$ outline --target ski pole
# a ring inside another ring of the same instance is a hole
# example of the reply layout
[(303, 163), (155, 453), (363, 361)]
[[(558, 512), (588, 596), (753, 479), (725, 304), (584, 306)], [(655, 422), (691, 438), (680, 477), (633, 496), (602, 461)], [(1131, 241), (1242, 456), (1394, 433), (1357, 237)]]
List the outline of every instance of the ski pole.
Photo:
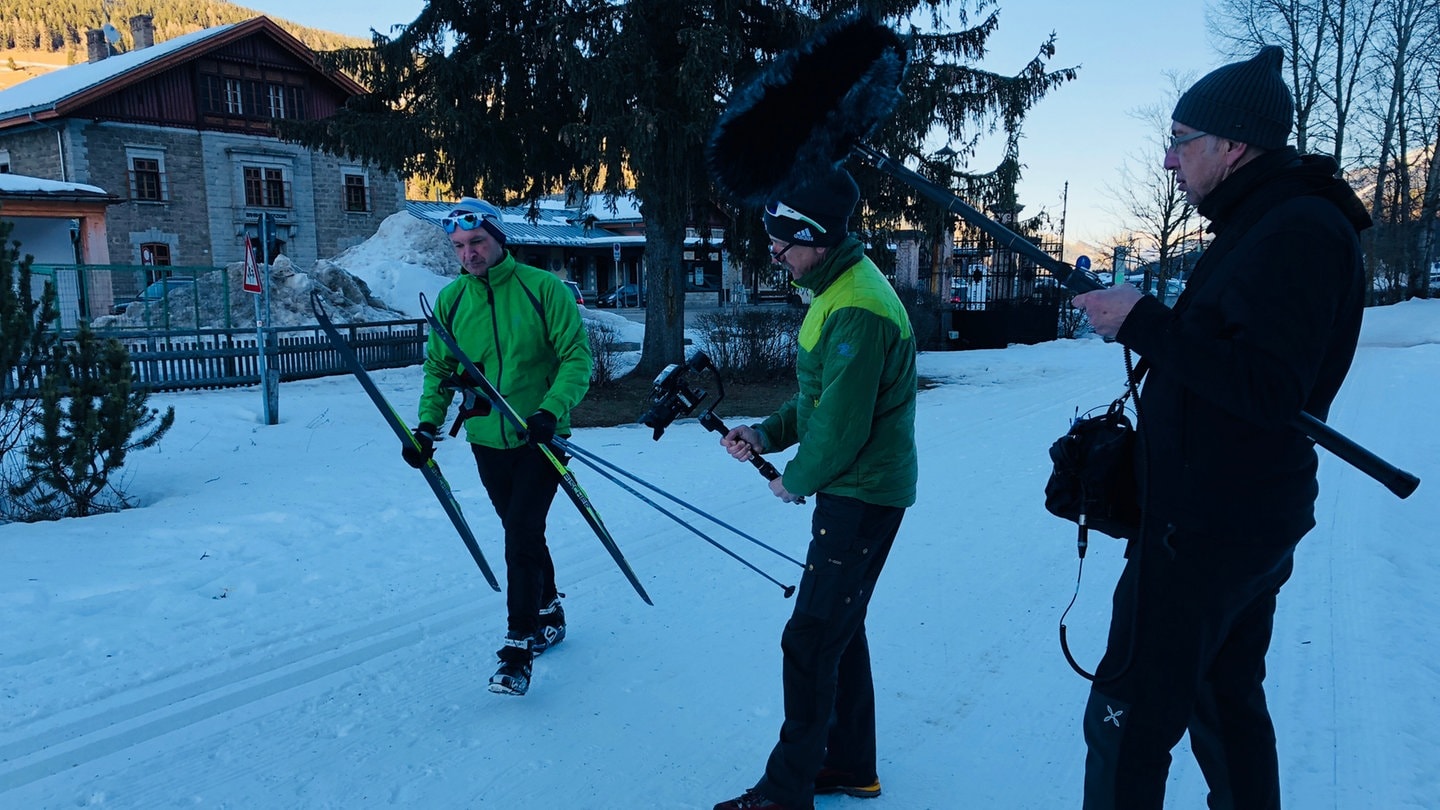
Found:
[[(734, 526), (729, 524), (647, 481), (636, 476), (563, 438), (557, 438), (555, 442), (574, 456), (593, 468), (598, 464), (603, 465), (610, 470), (629, 479), (678, 504), (764, 549), (794, 564), (803, 568), (804, 564)], [(616, 480), (606, 474), (611, 481)]]
[(570, 451), (575, 458), (593, 469), (599, 474), (685, 528), (772, 583), (781, 588), (785, 598), (791, 597), (796, 590), (796, 586), (784, 584), (680, 517), (636, 490), (602, 468), (597, 461), (575, 452), (574, 446), (567, 443), (562, 439), (555, 439), (556, 443), (564, 449)]

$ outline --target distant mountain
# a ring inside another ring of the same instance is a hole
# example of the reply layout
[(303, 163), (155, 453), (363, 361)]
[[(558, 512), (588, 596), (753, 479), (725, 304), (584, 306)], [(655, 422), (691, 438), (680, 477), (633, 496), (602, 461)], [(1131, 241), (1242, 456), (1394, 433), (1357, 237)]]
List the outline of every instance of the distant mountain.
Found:
[[(198, 30), (261, 16), (260, 12), (222, 0), (110, 0), (102, 5), (91, 0), (6, 0), (6, 13), (0, 16), (0, 90), (34, 76), (87, 60), (86, 31), (111, 25), (115, 35), (113, 46), (117, 52), (126, 52), (134, 47), (128, 20), (137, 14), (151, 14), (156, 44)], [(315, 51), (370, 45), (369, 40), (302, 26), (278, 17), (272, 19)]]

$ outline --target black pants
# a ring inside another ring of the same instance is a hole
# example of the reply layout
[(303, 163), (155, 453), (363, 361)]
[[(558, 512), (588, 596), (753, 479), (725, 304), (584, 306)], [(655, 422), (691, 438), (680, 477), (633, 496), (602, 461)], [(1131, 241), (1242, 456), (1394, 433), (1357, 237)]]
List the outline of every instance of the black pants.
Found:
[(1107, 652), (1098, 669), (1082, 724), (1087, 746), (1084, 810), (1161, 810), (1173, 747), (1189, 729), (1193, 752), (1209, 786), (1208, 806), (1213, 810), (1279, 810), (1280, 796), (1275, 734), (1264, 696), (1265, 657), (1271, 639), (1277, 592), (1292, 573), (1294, 543), (1266, 544), (1200, 536), (1157, 527), (1131, 556), (1116, 588)]
[(528, 635), (538, 629), (538, 611), (557, 596), (554, 566), (545, 536), (547, 515), (560, 481), (559, 473), (537, 448), (526, 446), (510, 449), (498, 449), (472, 444), (481, 481), (503, 526), (507, 585), (508, 631)]
[(784, 714), (780, 737), (767, 762), (765, 775), (755, 788), (768, 798), (791, 808), (812, 808), (814, 779), (823, 764), (866, 778), (876, 774), (875, 701), (864, 622), (872, 592), (903, 518), (904, 508), (877, 506), (851, 498), (820, 493), (816, 497), (811, 540), (792, 615), (782, 633)]

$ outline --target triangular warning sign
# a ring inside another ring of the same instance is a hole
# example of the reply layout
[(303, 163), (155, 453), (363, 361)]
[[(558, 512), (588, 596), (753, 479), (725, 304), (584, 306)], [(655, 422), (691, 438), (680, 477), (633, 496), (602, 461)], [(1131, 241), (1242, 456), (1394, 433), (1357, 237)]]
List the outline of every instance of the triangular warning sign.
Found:
[(261, 294), (262, 289), (258, 266), (255, 257), (253, 246), (248, 236), (244, 244), (245, 257), (244, 262), (243, 291), (251, 293)]

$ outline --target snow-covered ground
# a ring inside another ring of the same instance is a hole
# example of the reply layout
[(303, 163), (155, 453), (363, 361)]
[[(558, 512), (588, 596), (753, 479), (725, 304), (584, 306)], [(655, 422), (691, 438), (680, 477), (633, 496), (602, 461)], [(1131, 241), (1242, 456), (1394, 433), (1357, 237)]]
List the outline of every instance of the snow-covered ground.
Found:
[[(140, 507), (99, 517), (0, 527), (0, 808), (707, 808), (755, 782), (781, 723), (779, 631), (792, 605), (776, 587), (577, 462), (574, 468), (656, 603), (644, 606), (564, 498), (551, 509), (550, 534), (569, 621), (568, 640), (538, 660), (528, 697), (497, 697), (485, 689), (504, 624), (504, 597), (488, 588), (419, 475), (400, 462), (397, 442), (351, 376), (284, 384), (277, 426), (263, 426), (261, 393), (254, 389), (155, 395), (152, 404), (176, 408), (177, 424), (158, 447), (133, 455), (124, 476)], [(941, 383), (919, 394), (920, 501), (908, 514), (870, 610), (884, 795), (866, 808), (1076, 808), (1085, 754), (1078, 721), (1088, 686), (1062, 660), (1056, 624), (1075, 587), (1074, 528), (1042, 510), (1048, 447), (1073, 413), (1116, 396), (1123, 373), (1119, 349), (1095, 339), (921, 357), (922, 372)], [(1403, 501), (1335, 458), (1322, 455), (1319, 525), (1300, 547), (1295, 576), (1282, 592), (1267, 686), (1279, 733), (1287, 808), (1434, 808), (1440, 800), (1440, 588), (1440, 435), (1432, 415), (1440, 388), (1440, 301), (1370, 310), (1355, 368), (1330, 417), (1339, 430), (1423, 479), (1419, 492)], [(680, 421), (656, 443), (641, 425), (579, 430), (574, 442), (797, 558), (803, 555), (810, 508), (779, 503), (752, 466), (733, 462), (695, 421)], [(1121, 547), (1095, 538), (1068, 624), (1072, 647), (1088, 666), (1099, 660)], [(493, 566), (503, 566), (499, 530), (462, 441), (444, 441), (437, 454)], [(795, 566), (685, 511), (684, 516), (788, 585), (798, 580)], [(1170, 807), (1203, 807), (1204, 781), (1182, 748), (1171, 778)], [(391, 403), (412, 420), (421, 372), (416, 367), (374, 375)], [(403, 272), (371, 290), (395, 307), (415, 291)], [(824, 810), (859, 807), (855, 798), (820, 798)], [(763, 414), (720, 414), (732, 424)]]

